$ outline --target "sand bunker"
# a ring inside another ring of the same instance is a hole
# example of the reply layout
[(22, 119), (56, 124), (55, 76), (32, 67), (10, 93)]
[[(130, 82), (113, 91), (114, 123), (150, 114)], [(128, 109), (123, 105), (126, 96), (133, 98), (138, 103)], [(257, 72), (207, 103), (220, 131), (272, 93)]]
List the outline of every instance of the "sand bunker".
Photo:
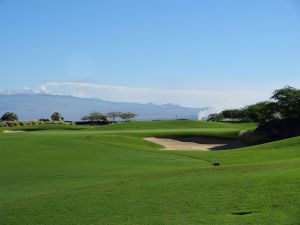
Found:
[(236, 140), (221, 138), (202, 137), (198, 136), (176, 136), (174, 137), (152, 137), (144, 138), (145, 140), (153, 142), (160, 145), (164, 146), (164, 150), (189, 150), (194, 151), (192, 150), (199, 151), (222, 150), (244, 147), (244, 145), (240, 141)]
[(21, 133), (26, 131), (18, 131), (8, 130), (4, 130), (3, 133)]

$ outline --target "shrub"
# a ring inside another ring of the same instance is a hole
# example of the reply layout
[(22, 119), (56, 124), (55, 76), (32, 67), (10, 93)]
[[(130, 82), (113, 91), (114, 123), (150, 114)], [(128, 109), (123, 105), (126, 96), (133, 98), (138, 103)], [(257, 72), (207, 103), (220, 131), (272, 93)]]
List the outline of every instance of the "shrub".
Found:
[(50, 119), (42, 118), (41, 118), (37, 121), (42, 122), (50, 122)]
[(300, 119), (284, 119), (280, 120), (273, 120), (265, 122), (260, 124), (255, 131), (255, 134), (258, 135), (266, 137), (266, 141), (270, 141), (297, 136), (299, 136), (300, 134)]
[(20, 124), (18, 121), (14, 121), (12, 122), (13, 126), (17, 127), (21, 125)]
[(241, 142), (246, 144), (249, 145), (253, 145), (263, 143), (267, 141), (267, 137), (265, 135), (256, 133), (254, 132), (247, 131), (243, 132), (240, 132), (239, 136), (238, 137)]

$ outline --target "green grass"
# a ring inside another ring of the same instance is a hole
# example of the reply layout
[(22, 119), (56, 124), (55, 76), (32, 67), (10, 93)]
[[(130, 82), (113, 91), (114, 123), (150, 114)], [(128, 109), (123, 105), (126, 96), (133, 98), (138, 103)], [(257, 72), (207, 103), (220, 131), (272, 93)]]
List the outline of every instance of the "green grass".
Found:
[[(98, 225), (128, 224), (136, 225), (151, 224), (156, 225), (181, 224), (233, 225), (237, 224), (278, 225), (294, 225), (300, 222), (300, 137), (234, 150), (206, 152), (161, 151), (159, 146), (141, 139), (150, 135), (192, 134), (233, 137), (241, 130), (255, 128), (256, 124), (221, 123), (190, 121), (153, 121), (123, 123), (94, 128), (88, 127), (52, 126), (44, 127), (31, 132), (8, 134), (0, 133), (0, 224), (9, 225), (25, 224), (48, 225), (75, 225), (79, 224)], [(214, 168), (209, 161), (219, 161), (222, 165)]]
[(135, 129), (156, 129), (161, 128), (159, 129), (166, 128), (180, 129), (193, 128), (232, 128), (247, 129), (251, 129), (256, 127), (256, 123), (240, 123), (218, 122), (204, 121), (182, 120), (173, 120), (165, 121), (161, 120), (163, 121), (149, 121), (137, 122), (139, 121), (126, 122), (111, 124), (107, 126), (101, 126), (96, 129), (103, 130), (109, 130), (122, 129), (126, 130)]
[(89, 128), (89, 126), (78, 126), (66, 124), (38, 124), (40, 125), (25, 126), (7, 127), (2, 127), (3, 130), (21, 131), (34, 131), (51, 130), (81, 130)]

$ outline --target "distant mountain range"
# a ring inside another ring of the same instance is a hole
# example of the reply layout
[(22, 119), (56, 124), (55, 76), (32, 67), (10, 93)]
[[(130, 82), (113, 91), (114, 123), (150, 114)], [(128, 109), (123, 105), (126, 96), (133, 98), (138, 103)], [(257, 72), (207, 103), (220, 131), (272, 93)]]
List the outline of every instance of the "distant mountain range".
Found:
[(40, 118), (49, 118), (53, 112), (57, 111), (61, 113), (66, 120), (78, 121), (84, 115), (95, 110), (104, 113), (115, 111), (126, 112), (133, 112), (139, 115), (136, 119), (139, 120), (150, 120), (182, 119), (198, 119), (199, 115), (208, 110), (208, 107), (200, 108), (190, 108), (172, 104), (157, 105), (152, 103), (146, 104), (104, 101), (99, 99), (85, 98), (81, 98), (70, 96), (49, 95), (43, 94), (16, 94), (14, 95), (0, 95), (0, 115), (1, 115), (8, 111), (15, 112), (21, 120), (36, 120)]

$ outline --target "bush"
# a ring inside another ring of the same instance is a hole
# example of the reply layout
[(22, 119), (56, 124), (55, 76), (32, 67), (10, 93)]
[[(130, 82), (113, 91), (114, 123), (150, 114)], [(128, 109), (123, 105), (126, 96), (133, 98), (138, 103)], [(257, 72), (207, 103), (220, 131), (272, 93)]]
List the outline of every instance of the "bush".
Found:
[(266, 136), (262, 135), (263, 134), (258, 134), (254, 132), (247, 131), (245, 132), (240, 132), (238, 138), (241, 142), (246, 144), (249, 145), (253, 145), (263, 143), (267, 141), (267, 140)]
[(280, 120), (273, 120), (265, 122), (260, 124), (255, 131), (255, 135), (262, 136), (266, 138), (266, 141), (271, 141), (298, 136), (300, 135), (300, 119), (284, 119)]
[(243, 142), (250, 145), (263, 143), (282, 139), (287, 138), (298, 136), (300, 135), (300, 120), (298, 119), (284, 119), (280, 120), (276, 119), (278, 120), (273, 120), (262, 123), (258, 126), (254, 132), (241, 132), (239, 136), (239, 139)]
[(41, 122), (50, 122), (50, 119), (42, 118), (37, 121)]
[(13, 126), (17, 127), (21, 125), (20, 124), (18, 121), (14, 121), (12, 122)]
[(15, 125), (13, 123), (9, 121), (9, 122), (6, 123), (8, 127), (13, 127)]

